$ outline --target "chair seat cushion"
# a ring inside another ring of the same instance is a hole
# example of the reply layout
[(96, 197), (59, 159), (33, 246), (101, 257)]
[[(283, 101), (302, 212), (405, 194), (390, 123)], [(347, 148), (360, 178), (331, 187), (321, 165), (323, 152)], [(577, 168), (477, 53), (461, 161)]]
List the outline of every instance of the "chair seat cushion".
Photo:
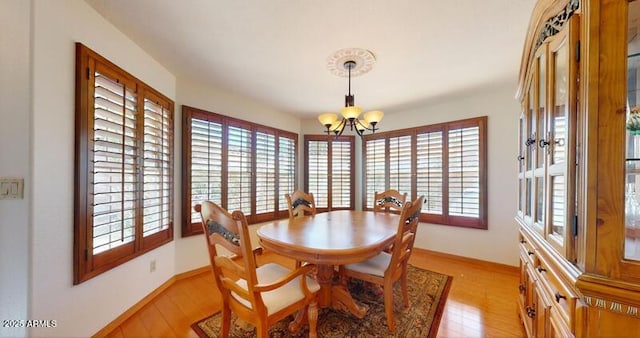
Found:
[[(286, 284), (274, 290), (262, 293), (262, 298), (267, 310), (268, 315), (275, 313), (290, 305), (304, 298), (304, 294), (300, 286), (301, 279), (298, 277)], [(289, 273), (293, 270), (275, 263), (268, 263), (256, 269), (257, 278), (259, 284), (271, 284)], [(319, 284), (312, 278), (306, 277), (307, 288), (313, 293), (317, 292), (320, 288)], [(249, 308), (251, 308), (250, 302), (236, 294), (232, 292), (232, 296), (238, 301)], [(247, 288), (246, 280), (241, 279), (236, 282), (239, 286), (246, 290)]]
[(350, 264), (344, 266), (346, 269), (375, 276), (384, 277), (384, 274), (389, 265), (391, 259), (391, 255), (385, 252), (381, 252), (381, 253), (374, 257), (366, 261)]

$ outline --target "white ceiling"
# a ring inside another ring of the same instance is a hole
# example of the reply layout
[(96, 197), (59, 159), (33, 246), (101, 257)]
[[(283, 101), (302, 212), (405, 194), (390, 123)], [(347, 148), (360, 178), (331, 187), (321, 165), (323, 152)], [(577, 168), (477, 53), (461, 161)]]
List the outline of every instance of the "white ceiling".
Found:
[(95, 9), (177, 76), (217, 87), (257, 101), (279, 110), (303, 117), (312, 117), (327, 111), (337, 111), (344, 103), (344, 96), (347, 92), (347, 79), (333, 75), (327, 69), (327, 58), (339, 49), (354, 47), (372, 50), (377, 60), (370, 72), (352, 79), (352, 92), (355, 96), (355, 102), (365, 110), (382, 109), (387, 114), (455, 92), (470, 90), (492, 83), (516, 80), (526, 29), (535, 0), (210, 0), (85, 0)]

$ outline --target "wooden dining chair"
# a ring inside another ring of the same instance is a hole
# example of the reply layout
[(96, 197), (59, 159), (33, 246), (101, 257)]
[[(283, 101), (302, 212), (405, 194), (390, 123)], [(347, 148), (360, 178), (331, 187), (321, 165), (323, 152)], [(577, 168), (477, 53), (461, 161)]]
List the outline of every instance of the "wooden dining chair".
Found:
[(412, 202), (407, 202), (401, 210), (399, 222), (391, 253), (383, 252), (372, 258), (367, 261), (344, 265), (339, 268), (340, 277), (343, 283), (347, 283), (349, 278), (354, 278), (380, 285), (383, 287), (385, 311), (389, 331), (393, 333), (395, 330), (395, 321), (393, 315), (393, 287), (394, 283), (400, 280), (401, 284), (404, 306), (408, 308), (409, 304), (407, 285), (407, 267), (415, 239), (419, 217), (424, 200), (424, 196), (421, 196)]
[(314, 198), (313, 193), (306, 193), (298, 190), (291, 194), (284, 194), (287, 201), (289, 213), (289, 219), (305, 215), (316, 215), (316, 207)]
[(407, 196), (407, 193), (400, 194), (397, 190), (391, 189), (381, 193), (375, 192), (374, 197), (374, 201), (373, 210), (377, 212), (378, 211), (393, 211), (400, 212), (405, 204)]
[[(301, 327), (305, 318), (308, 318), (310, 337), (317, 337), (316, 331), (318, 311), (317, 304), (317, 293), (320, 288), (318, 283), (306, 275), (314, 269), (314, 265), (306, 265), (292, 270), (276, 263), (268, 263), (257, 267), (249, 236), (247, 220), (241, 211), (235, 211), (231, 214), (211, 201), (205, 201), (195, 209), (200, 213), (211, 264), (216, 284), (222, 296), (222, 312), (221, 337), (228, 337), (231, 329), (231, 312), (235, 313), (237, 317), (255, 326), (258, 338), (268, 337), (268, 327), (292, 314), (297, 313), (296, 318), (289, 326), (289, 330), (293, 333)], [(222, 254), (218, 247), (223, 247), (235, 256), (230, 257)]]

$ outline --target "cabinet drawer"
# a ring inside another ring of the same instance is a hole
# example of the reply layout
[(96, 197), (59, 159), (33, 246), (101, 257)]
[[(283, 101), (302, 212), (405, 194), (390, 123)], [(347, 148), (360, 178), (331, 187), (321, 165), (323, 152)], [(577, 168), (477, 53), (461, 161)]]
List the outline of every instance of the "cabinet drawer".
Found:
[(561, 319), (570, 330), (570, 332), (574, 332), (574, 323), (577, 298), (578, 298), (574, 291), (565, 284), (555, 269), (548, 262), (544, 257), (539, 256), (538, 258), (539, 262), (535, 269), (536, 271), (538, 280), (543, 288), (547, 291), (549, 297), (552, 301), (553, 306), (552, 307), (556, 309), (559, 319)]
[(536, 264), (536, 251), (530, 240), (521, 232), (519, 234), (519, 241), (520, 253), (521, 257), (524, 262), (528, 262), (530, 264)]
[(552, 306), (550, 313), (549, 321), (550, 321), (548, 337), (569, 338), (575, 337), (575, 336), (562, 318), (557, 308)]

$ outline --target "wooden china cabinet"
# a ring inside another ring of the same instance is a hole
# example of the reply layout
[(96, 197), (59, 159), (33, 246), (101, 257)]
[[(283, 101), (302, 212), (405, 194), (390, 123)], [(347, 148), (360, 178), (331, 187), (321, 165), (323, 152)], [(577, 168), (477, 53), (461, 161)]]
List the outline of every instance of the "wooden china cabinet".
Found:
[(518, 308), (527, 335), (531, 337), (607, 337), (640, 336), (640, 1), (612, 0), (539, 0), (532, 14), (523, 50), (517, 97), (522, 104), (519, 121), (518, 188), (518, 208), (515, 220), (520, 229), (520, 278)]

